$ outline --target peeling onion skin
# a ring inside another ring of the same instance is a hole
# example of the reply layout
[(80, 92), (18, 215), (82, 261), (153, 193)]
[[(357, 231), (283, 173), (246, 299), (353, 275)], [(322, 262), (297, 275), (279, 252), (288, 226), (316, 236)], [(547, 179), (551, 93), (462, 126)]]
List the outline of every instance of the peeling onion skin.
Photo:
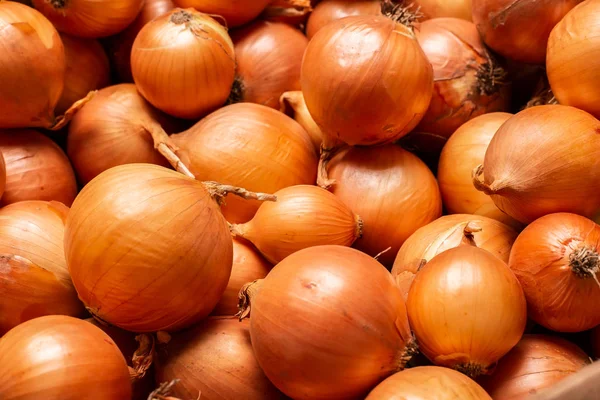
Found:
[(459, 18), (468, 21), (472, 21), (472, 11), (471, 0), (417, 0), (412, 2), (413, 8), (418, 8), (420, 13), (423, 14), (423, 19), (426, 20), (437, 18)]
[(217, 15), (223, 17), (226, 21), (227, 26), (232, 27), (243, 25), (255, 19), (267, 6), (273, 0), (173, 0), (178, 7), (187, 8), (194, 8), (203, 13), (211, 15)]
[(77, 400), (81, 399), (100, 400), (131, 399), (132, 392), (127, 365), (123, 356), (111, 338), (99, 329), (86, 321), (64, 316), (45, 316), (24, 323), (15, 328), (0, 339), (0, 397), (4, 400), (25, 400), (48, 399)]
[(306, 36), (310, 39), (323, 27), (332, 22), (350, 16), (360, 16), (364, 15), (381, 16), (381, 3), (377, 0), (356, 0), (352, 1), (342, 0), (324, 0), (319, 2), (310, 15), (307, 22), (306, 29)]

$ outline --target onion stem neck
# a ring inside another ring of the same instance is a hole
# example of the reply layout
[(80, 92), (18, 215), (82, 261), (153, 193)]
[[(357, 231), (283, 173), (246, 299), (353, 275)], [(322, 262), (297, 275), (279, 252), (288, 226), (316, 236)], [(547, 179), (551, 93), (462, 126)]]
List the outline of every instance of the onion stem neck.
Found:
[(173, 24), (179, 25), (188, 23), (193, 20), (193, 15), (187, 11), (185, 10), (178, 10), (171, 15), (170, 20)]
[(251, 309), (251, 304), (263, 281), (264, 280), (260, 279), (249, 283), (246, 283), (241, 289), (238, 295), (238, 308), (239, 312), (235, 315), (241, 321), (246, 318), (250, 317)]
[(492, 195), (496, 193), (490, 186), (486, 184), (483, 178), (484, 166), (480, 164), (472, 170), (472, 182), (474, 186), (477, 190), (482, 192), (488, 195)]
[(413, 9), (413, 4), (405, 5), (401, 2), (397, 4), (390, 0), (381, 0), (381, 14), (400, 24), (404, 25), (412, 30), (413, 30), (415, 22), (417, 22), (425, 16), (421, 12), (419, 7)]
[(204, 181), (203, 184), (210, 194), (219, 205), (223, 204), (227, 195), (232, 194), (248, 200), (269, 201), (277, 201), (277, 195), (249, 191), (243, 188), (237, 187), (230, 185), (226, 185), (211, 181)]
[(51, 126), (47, 127), (47, 129), (54, 131), (60, 130), (66, 126), (72, 119), (77, 112), (82, 108), (90, 101), (91, 101), (98, 91), (96, 90), (89, 92), (84, 98), (77, 101), (66, 111), (63, 115), (56, 118)]
[(415, 339), (413, 338), (408, 342), (407, 342), (406, 346), (402, 355), (401, 354), (400, 363), (398, 367), (398, 371), (400, 371), (404, 369), (412, 358), (412, 357), (418, 353), (418, 345)]
[(475, 378), (481, 375), (486, 374), (488, 369), (478, 364), (471, 362), (467, 362), (469, 363), (460, 364), (455, 367), (456, 370), (472, 378)]
[(139, 347), (137, 348), (132, 357), (132, 367), (130, 367), (130, 378), (133, 384), (145, 376), (153, 361), (155, 352), (155, 339), (153, 335), (145, 334), (140, 334), (135, 337), (135, 340), (139, 343)]
[(179, 382), (179, 379), (176, 379), (169, 382), (164, 382), (160, 384), (159, 388), (150, 393), (148, 399), (155, 400), (170, 399), (174, 399), (168, 395), (170, 395), (173, 387)]
[(338, 146), (338, 145), (330, 147), (330, 146), (326, 144), (325, 139), (321, 145), (320, 152), (320, 157), (318, 167), (317, 181), (317, 185), (325, 189), (328, 189), (335, 184), (335, 180), (329, 178), (328, 171), (328, 165), (330, 160), (341, 150), (342, 146)]
[(600, 287), (600, 282), (598, 281), (597, 274), (600, 270), (600, 257), (598, 253), (594, 248), (587, 246), (581, 246), (572, 252), (569, 256), (569, 264), (573, 272), (578, 278), (586, 279), (593, 278), (598, 284)]

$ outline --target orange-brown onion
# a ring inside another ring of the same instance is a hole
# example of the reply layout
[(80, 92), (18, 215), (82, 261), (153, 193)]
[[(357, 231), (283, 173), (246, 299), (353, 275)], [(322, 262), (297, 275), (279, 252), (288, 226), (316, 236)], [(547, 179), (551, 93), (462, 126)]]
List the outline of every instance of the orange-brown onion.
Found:
[(312, 12), (311, 0), (275, 0), (270, 2), (261, 15), (261, 18), (268, 21), (277, 22), (283, 22), (292, 25), (299, 25), (303, 24), (305, 25), (309, 16)]
[(479, 247), (488, 251), (506, 263), (508, 262), (511, 248), (517, 236), (517, 232), (508, 226), (488, 217), (464, 214), (455, 214), (441, 217), (425, 226), (419, 229), (406, 240), (398, 252), (391, 271), (403, 293), (406, 299), (411, 285), (423, 262), (429, 262), (432, 258), (446, 250), (456, 247), (462, 244), (465, 229), (470, 222), (481, 229), (470, 232), (475, 244)]
[(273, 266), (266, 260), (259, 253), (250, 242), (240, 238), (233, 238), (233, 262), (230, 279), (224, 292), (211, 314), (215, 316), (233, 316), (239, 311), (238, 306), (238, 295), (241, 289), (247, 282), (251, 282), (258, 279), (263, 279), (269, 272)]
[(145, 0), (32, 0), (33, 6), (49, 19), (58, 31), (79, 37), (90, 38), (98, 38), (113, 35), (123, 30), (135, 20)]
[(173, 335), (168, 345), (158, 351), (156, 366), (156, 382), (167, 382), (177, 379), (177, 383), (173, 386), (172, 395), (182, 399), (195, 399), (201, 393), (202, 399), (208, 400), (235, 399), (260, 400), (283, 399), (284, 397), (266, 377), (258, 364), (254, 355), (250, 339), (249, 327), (250, 323), (232, 318), (217, 318), (213, 317), (187, 331)]
[(67, 400), (90, 399), (100, 400), (131, 399), (132, 392), (127, 365), (123, 356), (112, 339), (98, 328), (82, 320), (65, 316), (45, 316), (25, 322), (12, 330), (0, 339), (0, 397), (4, 400), (17, 400), (56, 399)]
[(434, 176), (424, 163), (412, 154), (396, 145), (388, 145), (383, 147), (361, 148), (350, 148), (337, 155), (331, 162), (330, 175), (336, 182), (331, 190), (337, 196), (355, 213), (363, 219), (365, 228), (362, 237), (355, 242), (354, 247), (370, 255), (374, 256), (387, 249), (392, 248), (379, 256), (379, 260), (385, 265), (390, 266), (403, 242), (418, 229), (437, 219), (442, 213), (441, 196)]
[(436, 256), (420, 270), (412, 284), (408, 295), (407, 306), (410, 323), (418, 342), (420, 351), (437, 365), (454, 368), (472, 377), (491, 372), (493, 365), (513, 347), (517, 344), (523, 334), (527, 320), (527, 313), (525, 297), (519, 282), (506, 263), (487, 251), (470, 245), (464, 245), (447, 250)]
[(472, 0), (472, 17), (485, 43), (493, 50), (505, 57), (513, 60), (528, 63), (544, 63), (546, 59), (546, 53), (549, 35), (554, 27), (569, 11), (583, 0), (480, 0)]
[[(304, 184), (314, 184), (316, 179), (317, 157), (309, 136), (300, 125), (290, 118), (273, 109), (252, 103), (239, 103), (224, 107), (208, 116), (186, 131), (170, 137), (179, 149), (178, 154), (198, 179), (205, 181), (213, 181), (245, 188), (249, 190), (266, 193), (273, 193), (288, 186)], [(228, 195), (222, 210), (228, 221), (234, 223), (244, 223), (253, 218), (261, 203), (257, 201), (245, 201)]]
[(285, 91), (300, 90), (300, 72), (303, 55), (309, 40), (297, 29), (285, 23), (258, 21), (246, 27), (231, 33), (231, 37), (233, 41), (237, 66), (236, 82), (230, 99), (235, 102), (251, 102), (265, 105), (275, 109), (279, 109), (279, 99)]
[(434, 366), (420, 366), (399, 372), (388, 378), (371, 391), (365, 400), (385, 400), (424, 399), (449, 400), (491, 400), (491, 398), (482, 387), (465, 375), (451, 369)]
[(368, 15), (377, 16), (381, 15), (381, 2), (377, 0), (354, 0), (350, 1), (344, 0), (323, 0), (315, 7), (307, 22), (306, 29), (306, 36), (310, 39), (322, 28), (332, 22), (346, 17)]
[(45, 135), (33, 130), (2, 130), (0, 134), (0, 151), (3, 155), (6, 165), (6, 187), (0, 204), (4, 205), (27, 200), (55, 200), (70, 206), (77, 194), (77, 184), (74, 173), (69, 160), (60, 147)]
[(541, 390), (550, 387), (567, 376), (574, 374), (590, 362), (588, 356), (576, 345), (562, 338), (544, 335), (524, 335), (520, 342), (506, 355), (499, 362), (491, 376), (482, 378), (480, 382), (494, 400), (516, 400), (527, 399)]
[(354, 249), (342, 246), (316, 246), (296, 252), (277, 265), (265, 278), (246, 289), (250, 299), (250, 330), (253, 348), (258, 362), (269, 379), (285, 394), (295, 399), (346, 399), (363, 398), (375, 385), (388, 376), (402, 369), (414, 350), (414, 344), (407, 317), (405, 303), (389, 272), (374, 259)]
[(77, 317), (84, 314), (84, 306), (79, 300), (68, 271), (63, 250), (64, 225), (69, 209), (60, 202), (26, 201), (13, 204), (0, 209), (0, 336), (21, 323), (40, 316), (60, 314)]
[(293, 91), (289, 92), (283, 93), (280, 99), (280, 111), (289, 115), (304, 128), (307, 133), (308, 133), (315, 148), (318, 151), (322, 142), (322, 132), (310, 114), (306, 106), (303, 95), (301, 91)]
[(475, 25), (471, 22), (456, 18), (437, 18), (421, 23), (416, 32), (417, 39), (433, 68), (434, 90), (428, 110), (415, 130), (449, 137), (464, 123), (475, 117), (486, 113), (506, 110), (509, 100), (508, 86), (504, 86), (502, 80), (503, 71), (491, 57), (480, 37)]
[(80, 298), (93, 315), (113, 325), (134, 332), (171, 331), (187, 327), (207, 316), (219, 300), (227, 285), (232, 265), (232, 241), (227, 225), (217, 205), (203, 184), (172, 170), (149, 164), (130, 164), (109, 169), (85, 186), (74, 202), (66, 224), (65, 237), (65, 253), (70, 273)]
[(240, 26), (254, 19), (264, 10), (271, 0), (173, 0), (178, 7), (189, 8), (193, 8), (203, 13), (220, 16), (226, 20), (226, 24), (230, 27)]
[(134, 42), (131, 53), (131, 66), (133, 78), (140, 93), (153, 105), (163, 111), (174, 116), (189, 119), (196, 119), (220, 107), (227, 99), (234, 81), (235, 67), (234, 47), (226, 29), (214, 19), (193, 9), (174, 9), (174, 10), (148, 23), (141, 29)]
[(600, 285), (597, 281), (600, 270), (599, 254), (600, 250), (600, 226), (585, 217), (566, 213), (558, 213), (544, 216), (527, 226), (514, 243), (510, 257), (509, 265), (520, 281), (527, 299), (529, 317), (538, 324), (555, 331), (570, 332), (577, 332), (590, 329), (600, 324), (600, 310), (589, 306), (600, 301)]
[(600, 163), (600, 122), (590, 114), (572, 107), (557, 105), (546, 105), (529, 108), (518, 113), (503, 124), (494, 136), (487, 149), (482, 168), (475, 171), (474, 182), (477, 188), (490, 196), (499, 209), (520, 222), (529, 223), (543, 215), (559, 212), (570, 212), (593, 218), (600, 210)]
[(411, 29), (384, 16), (355, 16), (335, 21), (322, 28), (310, 41), (303, 59), (301, 74), (301, 85), (306, 103), (311, 115), (323, 131), (325, 148), (334, 138), (351, 145), (371, 145), (392, 142), (409, 133), (419, 122), (427, 110), (431, 99), (433, 87), (433, 70)]
[(277, 202), (264, 202), (259, 208), (253, 219), (246, 223), (232, 225), (231, 230), (234, 235), (250, 240), (270, 263), (276, 264), (291, 254), (305, 248), (321, 245), (332, 245), (351, 246), (356, 240), (362, 236), (363, 224), (362, 219), (356, 215), (337, 197), (328, 191), (317, 186), (305, 185), (298, 185), (285, 188), (275, 193), (277, 197)]
[(464, 20), (471, 21), (472, 19), (472, 9), (471, 0), (416, 0), (411, 2), (413, 9), (417, 8), (423, 19), (446, 18), (444, 17), (456, 18), (460, 18)]

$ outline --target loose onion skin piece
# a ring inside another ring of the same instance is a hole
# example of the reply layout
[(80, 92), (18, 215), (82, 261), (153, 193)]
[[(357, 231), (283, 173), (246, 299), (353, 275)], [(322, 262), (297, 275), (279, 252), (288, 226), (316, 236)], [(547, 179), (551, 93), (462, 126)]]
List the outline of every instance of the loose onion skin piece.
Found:
[(76, 400), (81, 398), (100, 400), (129, 399), (132, 393), (127, 366), (122, 354), (111, 338), (99, 329), (85, 321), (65, 316), (45, 316), (23, 323), (6, 334), (0, 341), (0, 397), (4, 400), (33, 400), (42, 398), (51, 399)]
[(435, 398), (437, 400), (488, 400), (492, 399), (481, 386), (465, 375), (451, 369), (434, 366), (423, 366), (408, 369), (397, 373), (388, 378), (371, 391), (365, 400), (388, 400), (423, 399)]
[(480, 383), (495, 400), (515, 400), (526, 399), (543, 389), (550, 387), (567, 376), (575, 373), (589, 363), (589, 358), (579, 347), (568, 341), (557, 337), (542, 335), (524, 335), (520, 342), (505, 356), (501, 359), (492, 375), (482, 379)]
[(203, 13), (211, 15), (217, 15), (223, 17), (226, 21), (228, 27), (233, 27), (242, 25), (254, 19), (264, 10), (271, 0), (173, 0), (178, 7), (187, 8), (194, 8)]
[(418, 0), (411, 2), (414, 8), (418, 8), (419, 12), (423, 15), (422, 19), (447, 18), (445, 17), (458, 18), (468, 21), (472, 21), (472, 9), (471, 0)]
[(377, 0), (356, 0), (352, 1), (342, 0), (323, 0), (315, 7), (307, 22), (306, 29), (306, 36), (310, 39), (323, 27), (332, 22), (350, 16), (362, 16), (366, 15), (377, 16), (381, 16), (381, 2)]
[(323, 136), (320, 129), (310, 114), (306, 106), (303, 95), (301, 91), (290, 91), (282, 94), (280, 98), (280, 111), (290, 116), (304, 128), (307, 133), (308, 133), (316, 151), (319, 151)]

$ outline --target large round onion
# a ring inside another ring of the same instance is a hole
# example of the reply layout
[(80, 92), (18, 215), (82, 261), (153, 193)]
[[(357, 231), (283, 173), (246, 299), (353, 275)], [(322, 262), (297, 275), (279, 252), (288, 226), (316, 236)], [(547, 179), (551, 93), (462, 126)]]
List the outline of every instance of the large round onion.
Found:
[(139, 332), (182, 329), (207, 316), (213, 309), (227, 285), (232, 265), (232, 243), (230, 233), (217, 205), (203, 184), (174, 171), (150, 164), (130, 164), (105, 171), (83, 189), (74, 202), (66, 224), (65, 237), (65, 253), (70, 273), (80, 298), (95, 317), (124, 329)]
[(265, 279), (247, 287), (245, 293), (249, 295), (250, 309), (243, 312), (242, 316), (250, 311), (250, 330), (254, 351), (258, 362), (271, 382), (287, 395), (296, 399), (346, 399), (363, 398), (370, 389), (386, 377), (403, 368), (413, 351), (413, 341), (406, 314), (406, 308), (400, 292), (388, 271), (374, 259), (356, 250), (341, 246), (316, 246), (296, 252), (277, 265)]
[(123, 356), (112, 339), (98, 328), (85, 321), (65, 316), (44, 316), (24, 323), (15, 328), (0, 339), (0, 398), (7, 400), (57, 399), (66, 400), (91, 399), (102, 400), (131, 399), (132, 392), (127, 365)]
[(318, 151), (322, 142), (322, 132), (310, 114), (306, 106), (303, 95), (301, 91), (291, 91), (283, 94), (280, 98), (280, 111), (290, 116), (303, 127), (310, 137), (316, 150)]
[(503, 211), (520, 222), (528, 223), (544, 215), (557, 212), (570, 212), (594, 218), (600, 209), (600, 144), (600, 121), (585, 112), (572, 107), (557, 105), (544, 105), (530, 108), (520, 112), (504, 123), (494, 136), (486, 152), (483, 167), (475, 170), (474, 183), (476, 188), (491, 196), (495, 204)]
[(307, 37), (310, 39), (323, 27), (332, 22), (346, 17), (353, 16), (369, 15), (376, 16), (381, 15), (381, 2), (377, 0), (354, 0), (350, 1), (344, 0), (323, 0), (315, 7), (307, 22), (306, 29)]
[(220, 16), (226, 20), (227, 25), (231, 27), (242, 25), (256, 18), (266, 7), (272, 0), (174, 0), (177, 6), (186, 8), (190, 7), (207, 14)]
[(472, 21), (472, 7), (471, 0), (418, 0), (410, 2), (413, 8), (418, 8), (420, 14), (422, 14), (424, 19), (442, 18), (447, 17), (456, 18), (460, 18), (468, 21)]

